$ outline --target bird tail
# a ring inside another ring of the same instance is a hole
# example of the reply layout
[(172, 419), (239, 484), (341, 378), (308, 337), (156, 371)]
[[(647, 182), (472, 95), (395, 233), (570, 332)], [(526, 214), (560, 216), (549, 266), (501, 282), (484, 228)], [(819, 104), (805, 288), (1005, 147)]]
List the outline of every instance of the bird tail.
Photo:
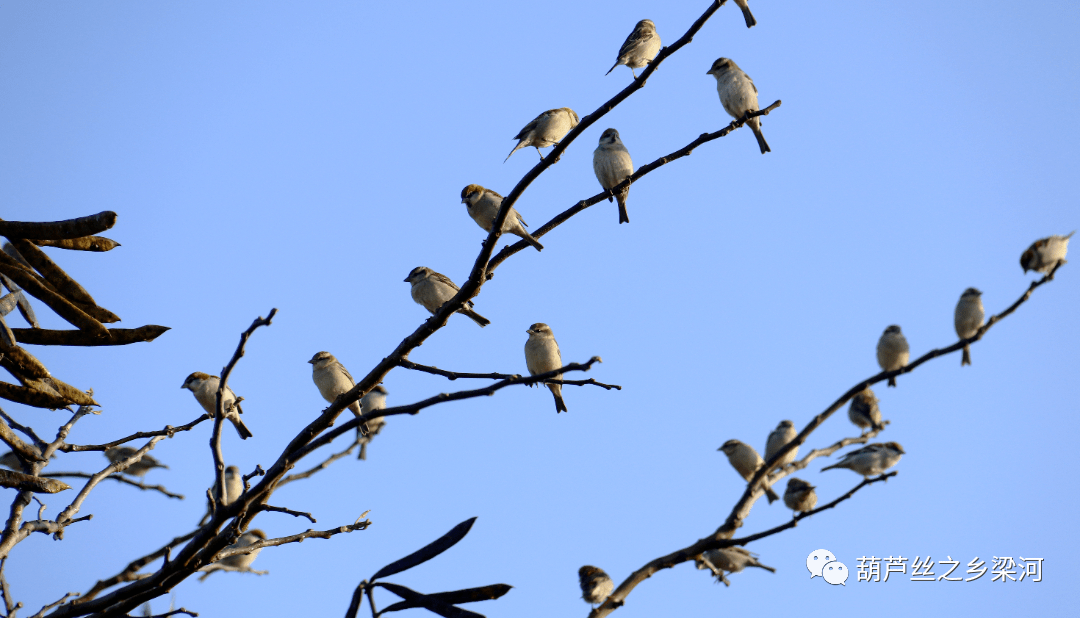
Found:
[(605, 76), (609, 74), (618, 66), (619, 66), (619, 62), (617, 61), (605, 75)]
[(962, 359), (962, 366), (967, 365), (971, 365), (970, 351), (970, 347), (966, 344), (963, 348)]
[(897, 385), (896, 381), (895, 376), (894, 377), (890, 377), (888, 380), (888, 387), (896, 387)]
[(533, 237), (530, 234), (526, 233), (521, 237), (538, 251), (542, 251), (544, 246)]
[(239, 417), (235, 415), (229, 418), (241, 439), (245, 440), (254, 436), (251, 431), (250, 431)]
[(751, 28), (757, 24), (756, 20), (751, 11), (747, 3), (743, 3), (741, 8), (747, 28)]
[(761, 154), (764, 154), (771, 151), (771, 149), (766, 141), (760, 128), (760, 124), (755, 117), (752, 122), (748, 123), (754, 134), (757, 140)]
[(618, 197), (619, 221), (620, 224), (625, 223), (629, 223), (628, 213), (626, 207), (626, 195), (621, 193)]
[(523, 146), (524, 140), (520, 140), (518, 143), (512, 150), (504, 160), (504, 164), (510, 157), (515, 152)]
[(758, 563), (752, 563), (748, 566), (753, 566), (761, 568), (769, 571), (770, 572), (775, 573), (777, 569)]
[(840, 463), (825, 467), (820, 471), (823, 472), (832, 469), (841, 467), (840, 466), (839, 464)]
[[(780, 498), (771, 487), (766, 489), (766, 496), (770, 504), (774, 502)], [(762, 568), (767, 568), (766, 566)]]
[(482, 327), (488, 326), (491, 322), (479, 314), (472, 310), (467, 308), (462, 308), (459, 312), (466, 316), (470, 318), (475, 322)]
[(569, 412), (561, 395), (561, 384), (549, 384), (548, 386), (554, 397), (557, 413), (564, 412)]

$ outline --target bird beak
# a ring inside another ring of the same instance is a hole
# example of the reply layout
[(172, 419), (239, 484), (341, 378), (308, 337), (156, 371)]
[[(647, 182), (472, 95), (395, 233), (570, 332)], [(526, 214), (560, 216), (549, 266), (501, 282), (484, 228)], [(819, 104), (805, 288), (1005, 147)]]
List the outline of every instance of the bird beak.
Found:
[(402, 281), (406, 282), (410, 282), (410, 277), (407, 277)]
[(186, 382), (179, 388), (183, 389), (186, 388), (187, 384)]
[(461, 201), (462, 204), (466, 203), (466, 199), (464, 197)]
[(313, 359), (306, 362), (309, 364), (314, 364), (315, 360)]

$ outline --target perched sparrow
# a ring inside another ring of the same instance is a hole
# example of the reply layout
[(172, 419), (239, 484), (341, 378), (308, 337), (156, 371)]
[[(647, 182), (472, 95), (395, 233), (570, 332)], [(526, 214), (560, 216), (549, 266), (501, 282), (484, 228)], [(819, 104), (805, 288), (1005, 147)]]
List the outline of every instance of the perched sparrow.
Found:
[[(898, 325), (891, 325), (886, 328), (877, 345), (877, 359), (880, 367), (885, 371), (894, 371), (907, 365), (910, 357), (909, 346), (907, 341)], [(888, 386), (897, 387), (895, 376), (888, 379)]]
[[(595, 175), (603, 188), (608, 191), (633, 174), (633, 164), (627, 149), (621, 141), (618, 131), (612, 127), (604, 131), (599, 140), (599, 145), (594, 151), (593, 163)], [(618, 200), (619, 216), (619, 224), (629, 222), (626, 206), (629, 185), (614, 196)], [(613, 197), (608, 197), (610, 203)]]
[(883, 429), (881, 414), (876, 396), (870, 388), (866, 386), (864, 390), (854, 396), (851, 401), (848, 412), (849, 420), (866, 433), (867, 428), (877, 431)]
[[(212, 419), (216, 414), (216, 395), (220, 382), (219, 376), (213, 376), (200, 372), (194, 372), (187, 377), (181, 388), (190, 390), (204, 410)], [(242, 409), (236, 401), (236, 396), (227, 385), (222, 394), (222, 398), (227, 419), (231, 422), (241, 438), (245, 440), (253, 435), (240, 418), (238, 412), (242, 413)]]
[[(226, 496), (224, 506), (232, 503), (238, 499), (244, 490), (244, 486), (243, 477), (237, 466), (228, 466), (224, 472)], [(215, 490), (214, 495), (218, 495)]]
[(757, 22), (750, 10), (746, 0), (734, 0), (735, 3), (742, 11), (747, 28), (753, 27)]
[(651, 20), (647, 19), (638, 22), (631, 34), (626, 38), (619, 51), (616, 62), (613, 66), (605, 75), (610, 74), (618, 65), (625, 65), (631, 69), (635, 79), (637, 78), (634, 69), (646, 67), (656, 56), (661, 47), (661, 41), (654, 24)]
[[(768, 461), (797, 436), (799, 432), (795, 431), (795, 425), (790, 421), (780, 421), (780, 424), (775, 427), (769, 435), (769, 439), (765, 441), (765, 457), (764, 461)], [(795, 447), (791, 452), (786, 455), (776, 463), (775, 469), (784, 467), (795, 460), (795, 456), (799, 454), (799, 447)]]
[(787, 487), (784, 496), (784, 504), (794, 511), (799, 512), (807, 512), (814, 509), (817, 503), (817, 497), (815, 491), (815, 487), (800, 479), (792, 477), (788, 480)]
[(579, 581), (585, 602), (594, 605), (602, 603), (614, 591), (614, 584), (610, 577), (601, 569), (597, 567), (587, 565), (579, 568)]
[(1059, 262), (1064, 264), (1069, 240), (1076, 230), (1064, 236), (1053, 235), (1035, 242), (1023, 253), (1020, 259), (1020, 263), (1025, 273), (1030, 270), (1040, 273), (1049, 274)]
[[(745, 73), (732, 61), (726, 58), (719, 58), (713, 63), (712, 68), (706, 73), (713, 75), (717, 82), (717, 90), (724, 110), (737, 120), (743, 118), (746, 113), (759, 110), (758, 101), (758, 92), (751, 78)], [(761, 131), (760, 117), (754, 117), (747, 121), (746, 125), (750, 127), (756, 137), (762, 154), (771, 151)]]
[[(356, 384), (351, 375), (343, 365), (329, 352), (322, 351), (315, 354), (308, 362), (313, 365), (313, 380), (318, 388), (321, 395), (328, 403), (333, 403), (337, 397), (349, 391)], [(361, 415), (361, 403), (357, 401), (350, 404), (348, 408), (356, 417)], [(359, 429), (363, 435), (367, 433), (367, 427), (362, 425)]]
[[(968, 288), (961, 296), (955, 310), (954, 323), (957, 334), (962, 340), (973, 336), (983, 324), (985, 314), (981, 299), (982, 292), (975, 288)], [(962, 366), (971, 364), (969, 345), (964, 345), (962, 359)]]
[[(757, 471), (764, 463), (759, 454), (750, 446), (736, 439), (726, 441), (718, 450), (724, 452), (727, 456), (731, 465), (744, 480), (749, 481)], [(766, 484), (765, 491), (770, 504), (780, 497)]]
[(552, 146), (556, 144), (572, 129), (578, 124), (579, 119), (576, 113), (569, 108), (559, 108), (546, 111), (527, 124), (514, 138), (519, 141), (504, 162), (518, 149), (529, 146), (535, 147), (543, 160), (540, 148)]
[[(366, 414), (371, 411), (385, 409), (386, 403), (387, 390), (381, 385), (377, 385), (364, 396), (360, 399), (361, 409), (362, 413)], [(386, 421), (384, 417), (380, 417), (373, 420), (367, 421), (367, 434), (358, 436), (360, 444), (359, 459), (366, 460), (366, 448), (374, 436), (378, 434), (384, 426)]]
[[(0, 457), (0, 465), (19, 472), (23, 470), (22, 465), (22, 461), (14, 451), (9, 451)], [(56, 459), (55, 452), (50, 459)]]
[(835, 468), (847, 468), (865, 477), (875, 476), (880, 474), (897, 463), (905, 452), (899, 444), (895, 442), (873, 443), (845, 454), (841, 461), (833, 465), (823, 468), (822, 472)]
[[(225, 558), (220, 561), (220, 565), (240, 569), (249, 569), (257, 556), (261, 549), (257, 549), (247, 554), (238, 554)], [(260, 529), (254, 529), (246, 532), (240, 536), (236, 543), (227, 547), (226, 549), (241, 548), (246, 547), (268, 538)]]
[[(529, 336), (524, 348), (527, 366), (531, 376), (553, 371), (562, 367), (561, 354), (557, 343), (549, 326), (543, 323), (535, 323), (526, 331)], [(567, 410), (561, 394), (561, 384), (546, 384), (554, 397), (557, 413)], [(563, 374), (558, 374), (552, 379), (561, 380)]]
[(748, 566), (761, 568), (775, 573), (776, 569), (762, 564), (756, 559), (756, 555), (741, 547), (734, 546), (725, 548), (703, 552), (702, 556), (718, 569), (733, 573), (740, 572)]
[[(461, 191), (461, 202), (466, 204), (468, 213), (477, 224), (484, 230), (489, 233), (504, 197), (491, 190), (476, 184), (470, 184)], [(502, 227), (501, 234), (509, 233), (521, 237), (540, 252), (544, 247), (524, 229), (528, 225), (517, 211), (511, 207)]]
[[(418, 266), (411, 271), (404, 281), (411, 283), (411, 296), (416, 303), (425, 307), (430, 313), (434, 314), (461, 289), (447, 277), (426, 267)], [(457, 312), (467, 316), (482, 327), (487, 326), (491, 322), (471, 309), (475, 304), (470, 300)]]
[[(145, 453), (140, 459), (128, 467), (124, 472), (131, 475), (141, 477), (154, 468), (159, 468), (168, 469), (168, 467), (162, 464), (152, 457)], [(104, 454), (111, 463), (117, 463), (130, 458), (135, 455), (138, 449), (118, 446), (109, 448), (104, 451)]]

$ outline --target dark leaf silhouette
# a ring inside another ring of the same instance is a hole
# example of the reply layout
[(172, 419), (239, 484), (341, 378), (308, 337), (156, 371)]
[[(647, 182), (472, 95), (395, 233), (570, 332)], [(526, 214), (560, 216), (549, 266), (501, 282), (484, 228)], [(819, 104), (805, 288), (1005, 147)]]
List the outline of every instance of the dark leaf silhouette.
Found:
[(440, 538), (417, 551), (380, 569), (372, 576), (371, 581), (375, 581), (376, 579), (401, 572), (434, 558), (454, 545), (467, 535), (475, 521), (475, 516), (459, 524)]
[(406, 587), (390, 583), (380, 582), (373, 585), (383, 587), (408, 601), (415, 602), (415, 606), (422, 607), (445, 618), (485, 618), (483, 615), (460, 608), (454, 606), (433, 596), (425, 595), (412, 590)]
[[(457, 604), (496, 599), (506, 594), (513, 587), (505, 584), (496, 584), (487, 586), (425, 595), (430, 598), (434, 598), (449, 604)], [(423, 606), (413, 600), (407, 600), (390, 605), (379, 612), (380, 614)]]

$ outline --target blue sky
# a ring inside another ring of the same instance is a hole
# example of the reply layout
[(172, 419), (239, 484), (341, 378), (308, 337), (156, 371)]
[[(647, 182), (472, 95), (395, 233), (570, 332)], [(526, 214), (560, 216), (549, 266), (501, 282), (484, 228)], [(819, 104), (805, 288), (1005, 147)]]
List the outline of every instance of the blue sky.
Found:
[[(489, 616), (586, 615), (575, 575), (581, 564), (599, 565), (618, 581), (652, 559), (689, 544), (718, 527), (744, 488), (717, 447), (735, 437), (762, 449), (768, 432), (787, 417), (800, 428), (850, 386), (878, 371), (873, 347), (885, 326), (900, 323), (916, 355), (954, 342), (953, 307), (965, 287), (979, 287), (989, 314), (1006, 308), (1028, 285), (1017, 258), (1033, 240), (1078, 229), (1078, 6), (1063, 2), (910, 3), (755, 3), (756, 27), (749, 30), (730, 1), (631, 98), (584, 133), (516, 205), (533, 228), (599, 190), (590, 160), (601, 131), (615, 126), (638, 166), (728, 124), (707, 69), (718, 56), (733, 58), (756, 82), (763, 104), (784, 100), (762, 127), (774, 152), (761, 156), (748, 129), (739, 131), (647, 176), (629, 192), (630, 224), (619, 226), (615, 204), (599, 203), (501, 266), (475, 305), (493, 324), (483, 330), (459, 315), (411, 356), (417, 362), (463, 371), (524, 372), (525, 328), (538, 320), (551, 325), (567, 362), (603, 356), (589, 376), (624, 389), (567, 388), (568, 414), (556, 415), (547, 391), (519, 388), (390, 420), (362, 463), (350, 459), (276, 494), (271, 503), (315, 514), (320, 530), (351, 522), (370, 508), (370, 530), (263, 551), (255, 564), (270, 576), (222, 574), (176, 587), (176, 603), (204, 615), (342, 615), (356, 582), (471, 516), (479, 519), (464, 543), (394, 581), (428, 593), (500, 582), (515, 586), (503, 599), (469, 607)], [(108, 254), (50, 253), (128, 328), (157, 323), (173, 329), (152, 343), (111, 349), (31, 348), (58, 378), (94, 392), (105, 412), (79, 422), (69, 440), (86, 444), (193, 420), (201, 411), (180, 384), (191, 371), (219, 372), (253, 318), (279, 308), (273, 327), (258, 331), (231, 380), (256, 439), (224, 435), (227, 460), (247, 471), (272, 462), (284, 444), (325, 407), (310, 378), (310, 355), (325, 348), (361, 376), (427, 317), (401, 279), (418, 264), (464, 280), (484, 236), (459, 203), (460, 188), (474, 182), (506, 194), (537, 159), (527, 148), (502, 163), (518, 129), (543, 110), (566, 106), (585, 116), (630, 82), (625, 66), (603, 76), (636, 21), (649, 17), (666, 44), (678, 39), (707, 3), (552, 2), (521, 3), (167, 2), (4, 3), (0, 8), (0, 199), (5, 220), (59, 220), (114, 209), (120, 222), (106, 234), (124, 245)], [(873, 605), (899, 615), (921, 609), (1071, 613), (1076, 566), (1076, 483), (1069, 474), (1078, 426), (1078, 277), (1072, 264), (972, 348), (973, 366), (960, 368), (958, 353), (932, 362), (877, 393), (890, 426), (882, 436), (906, 449), (897, 478), (862, 490), (854, 499), (750, 547), (779, 572), (740, 572), (727, 589), (685, 564), (639, 585), (616, 615), (626, 617), (760, 610), (762, 600), (843, 614)], [(198, 522), (212, 473), (206, 426), (159, 444), (152, 453), (172, 468), (146, 477), (189, 497), (181, 502), (105, 482), (82, 508), (95, 520), (70, 527), (62, 543), (39, 535), (16, 547), (6, 568), (13, 595), (32, 611), (70, 591), (81, 591)], [(818, 547), (831, 550), (854, 571), (861, 555), (973, 559), (1044, 557), (1043, 582), (913, 582), (907, 579), (832, 587), (808, 576), (804, 558)], [(397, 369), (384, 381), (394, 405), (473, 385)], [(822, 502), (842, 494), (860, 479), (819, 459), (799, 475), (817, 485)], [(5, 404), (3, 409), (50, 436), (66, 415)], [(776, 526), (791, 517), (785, 508), (758, 503), (740, 534)], [(841, 411), (813, 435), (811, 448), (857, 433)], [(255, 523), (273, 537), (304, 531), (309, 523), (270, 512)], [(104, 457), (91, 453), (63, 456), (51, 469), (101, 469)], [(64, 494), (45, 499), (53, 517), (68, 503)], [(47, 328), (64, 324), (40, 307)]]

